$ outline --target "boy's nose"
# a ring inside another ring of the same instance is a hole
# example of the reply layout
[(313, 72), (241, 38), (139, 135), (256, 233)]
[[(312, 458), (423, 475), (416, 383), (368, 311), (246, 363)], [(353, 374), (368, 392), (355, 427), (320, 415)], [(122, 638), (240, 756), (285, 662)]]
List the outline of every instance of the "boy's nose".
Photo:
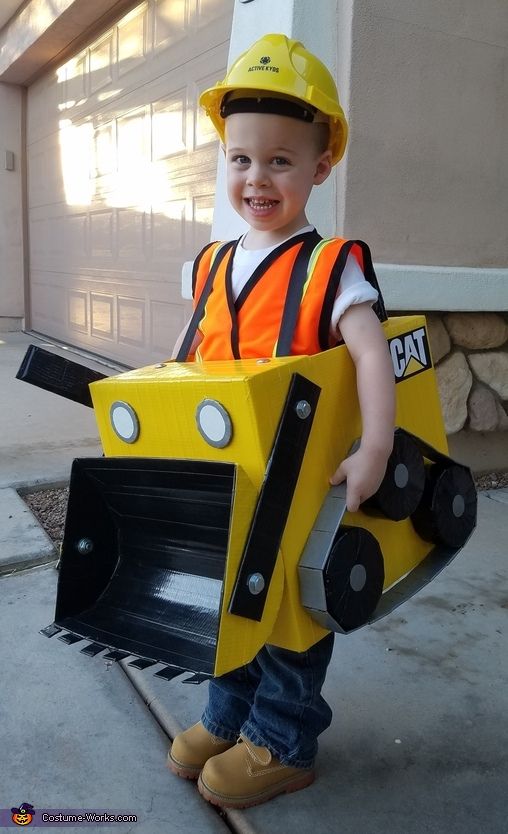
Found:
[(269, 175), (266, 169), (262, 166), (255, 166), (251, 165), (248, 172), (248, 176), (247, 180), (248, 184), (253, 186), (260, 187), (269, 185), (270, 181)]

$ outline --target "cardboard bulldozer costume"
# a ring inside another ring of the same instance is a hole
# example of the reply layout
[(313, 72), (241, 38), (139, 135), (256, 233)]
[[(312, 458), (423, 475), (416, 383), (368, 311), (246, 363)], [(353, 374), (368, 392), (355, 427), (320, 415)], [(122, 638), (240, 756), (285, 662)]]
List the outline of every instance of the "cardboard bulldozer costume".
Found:
[[(106, 650), (111, 659), (128, 658), (137, 669), (164, 662), (158, 675), (169, 679), (187, 669), (197, 674), (191, 680), (222, 674), (250, 661), (265, 643), (303, 652), (331, 630), (347, 633), (386, 614), (431, 580), (466, 542), (476, 523), (476, 492), (468, 468), (450, 461), (423, 316), (390, 318), (383, 326), (390, 346), (397, 383), (397, 431), (387, 473), (377, 494), (354, 515), (346, 511), (344, 486), (330, 488), (328, 477), (362, 433), (354, 367), (345, 345), (311, 356), (196, 363), (167, 362), (92, 382), (90, 389), (105, 456), (74, 461), (59, 577), (55, 622), (42, 632), (68, 642), (93, 641), (81, 650), (92, 656)], [(69, 362), (31, 348), (17, 376), (86, 402), (86, 368), (70, 363), (75, 374), (69, 386)], [(49, 363), (66, 362), (65, 381)]]

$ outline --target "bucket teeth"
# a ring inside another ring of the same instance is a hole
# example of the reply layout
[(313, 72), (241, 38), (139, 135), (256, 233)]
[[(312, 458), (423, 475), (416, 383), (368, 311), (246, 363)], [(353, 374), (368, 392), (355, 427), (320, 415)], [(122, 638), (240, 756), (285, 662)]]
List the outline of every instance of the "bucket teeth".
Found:
[(58, 639), (64, 642), (69, 645), (71, 645), (80, 641), (84, 638), (81, 637), (72, 633), (67, 633), (59, 636)]
[(49, 638), (50, 638), (62, 631), (62, 629), (53, 623), (42, 629), (40, 631), (41, 634)]
[(154, 674), (154, 677), (158, 677), (169, 681), (174, 678), (183, 673), (185, 670), (180, 668), (174, 667), (165, 667), (159, 671)]
[(119, 661), (129, 657), (129, 653), (124, 651), (118, 650), (110, 650), (107, 654), (103, 655), (103, 660)]
[(128, 666), (139, 670), (143, 670), (151, 666), (156, 665), (156, 661), (145, 659), (147, 658), (138, 658), (134, 660), (128, 662)]
[(95, 656), (106, 649), (107, 647), (103, 645), (93, 642), (81, 649), (81, 652), (91, 657)]
[(211, 679), (213, 675), (209, 675), (204, 673), (197, 673), (181, 681), (184, 684), (191, 684), (198, 685), (207, 680)]

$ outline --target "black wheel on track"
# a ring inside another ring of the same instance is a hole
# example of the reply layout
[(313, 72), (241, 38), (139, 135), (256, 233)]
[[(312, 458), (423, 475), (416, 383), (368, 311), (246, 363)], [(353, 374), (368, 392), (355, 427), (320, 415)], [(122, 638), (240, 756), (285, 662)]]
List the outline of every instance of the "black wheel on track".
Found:
[(324, 580), (327, 611), (344, 631), (350, 631), (366, 623), (376, 607), (382, 593), (384, 578), (384, 564), (382, 552), (377, 539), (366, 529), (355, 527), (340, 528), (324, 569)]
[(424, 493), (420, 504), (411, 517), (416, 531), (423, 539), (452, 548), (461, 548), (466, 542), (476, 525), (477, 495), (473, 479), (468, 468), (455, 463), (445, 467), (441, 464), (434, 464), (427, 469)]
[(421, 500), (425, 485), (425, 469), (423, 457), (414, 440), (405, 433), (397, 430), (394, 436), (394, 446), (388, 462), (385, 476), (377, 492), (363, 505), (362, 509), (378, 511), (391, 520), (398, 521), (409, 517), (416, 509)]

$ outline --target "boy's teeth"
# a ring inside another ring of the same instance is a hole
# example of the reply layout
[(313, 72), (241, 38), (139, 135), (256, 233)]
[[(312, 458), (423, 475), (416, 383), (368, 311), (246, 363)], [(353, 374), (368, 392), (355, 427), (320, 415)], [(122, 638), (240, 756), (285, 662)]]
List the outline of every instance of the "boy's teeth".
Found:
[(274, 205), (277, 201), (265, 199), (258, 199), (250, 198), (249, 201), (250, 205), (256, 208), (261, 208), (270, 206)]

